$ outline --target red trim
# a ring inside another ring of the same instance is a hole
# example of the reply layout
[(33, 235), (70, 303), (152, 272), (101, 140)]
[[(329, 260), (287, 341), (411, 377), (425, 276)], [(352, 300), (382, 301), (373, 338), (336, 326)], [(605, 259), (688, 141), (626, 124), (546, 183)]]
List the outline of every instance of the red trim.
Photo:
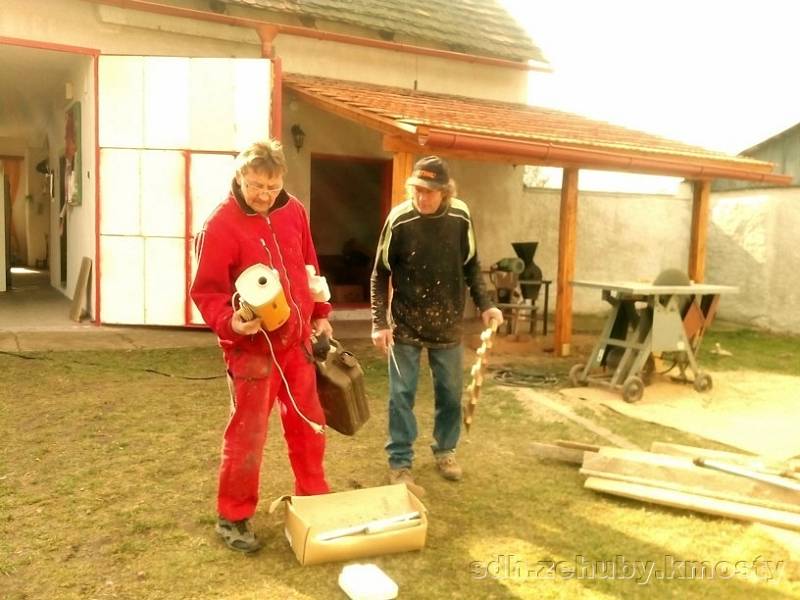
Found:
[(271, 111), (271, 126), (269, 129), (269, 136), (278, 140), (282, 139), (282, 94), (283, 82), (282, 63), (280, 57), (276, 57), (272, 59), (272, 67), (273, 75), (272, 80)]
[(192, 221), (193, 217), (192, 208), (191, 181), (191, 154), (188, 150), (183, 152), (185, 164), (184, 183), (185, 181), (185, 291), (185, 296), (184, 300), (185, 312), (185, 325), (191, 324), (191, 301), (190, 297), (191, 271), (192, 262), (191, 257), (193, 241), (192, 230)]
[(100, 264), (101, 247), (100, 240), (101, 207), (100, 196), (100, 158), (99, 135), (99, 55), (95, 55), (93, 59), (94, 99), (94, 108), (95, 120), (94, 124), (95, 134), (94, 144), (95, 148), (95, 245), (95, 283), (94, 287), (95, 295), (95, 312), (94, 325), (100, 325), (100, 308), (101, 304), (100, 283), (101, 279)]
[(73, 53), (89, 55), (96, 57), (100, 55), (100, 50), (98, 49), (67, 45), (41, 41), (0, 36), (0, 45), (11, 45), (37, 49), (49, 50), (69, 53)]

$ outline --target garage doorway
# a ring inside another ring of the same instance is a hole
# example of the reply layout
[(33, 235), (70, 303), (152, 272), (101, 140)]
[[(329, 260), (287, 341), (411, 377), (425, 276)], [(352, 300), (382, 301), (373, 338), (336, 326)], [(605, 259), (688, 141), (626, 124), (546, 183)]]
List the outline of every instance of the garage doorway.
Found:
[(327, 277), (331, 291), (333, 304), (357, 307), (363, 306), (369, 302), (369, 281), (381, 227), (390, 205), (392, 161), (314, 154), (311, 159), (310, 202), (310, 215), (312, 235), (319, 258), (321, 273)]

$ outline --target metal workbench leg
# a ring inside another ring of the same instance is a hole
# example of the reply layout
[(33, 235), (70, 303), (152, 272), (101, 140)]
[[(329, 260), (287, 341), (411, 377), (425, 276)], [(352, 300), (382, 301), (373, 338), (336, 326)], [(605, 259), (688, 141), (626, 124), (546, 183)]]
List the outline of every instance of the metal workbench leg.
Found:
[(602, 360), (606, 349), (611, 331), (619, 313), (621, 303), (615, 300), (612, 304), (613, 308), (604, 325), (597, 342), (596, 342), (584, 368), (580, 375), (581, 380), (586, 381), (591, 370), (595, 363), (599, 364)]
[(548, 321), (549, 291), (550, 281), (544, 283), (545, 288), (544, 301), (544, 312), (542, 316), (543, 320), (543, 336), (546, 336), (548, 331)]

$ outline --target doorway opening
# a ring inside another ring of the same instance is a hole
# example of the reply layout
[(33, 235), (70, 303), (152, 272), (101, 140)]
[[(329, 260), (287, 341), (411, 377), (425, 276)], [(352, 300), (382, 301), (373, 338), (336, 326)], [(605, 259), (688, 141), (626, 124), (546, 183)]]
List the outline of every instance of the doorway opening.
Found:
[(320, 155), (313, 155), (311, 159), (310, 198), (310, 215), (312, 235), (320, 262), (320, 272), (327, 278), (331, 292), (331, 302), (338, 305), (362, 306), (369, 302), (369, 282), (382, 222), (390, 205), (392, 161), (388, 160)]
[[(60, 195), (63, 182), (58, 177), (58, 155), (63, 153), (68, 142), (65, 135), (65, 112), (89, 92), (84, 85), (91, 71), (91, 56), (83, 49), (72, 50), (57, 45), (5, 38), (0, 43), (0, 107), (0, 140), (4, 141), (0, 156), (5, 161), (5, 172), (10, 181), (7, 197), (11, 204), (2, 208), (10, 213), (0, 234), (0, 249), (7, 267), (7, 289), (30, 291), (39, 287), (60, 289), (62, 294), (66, 288), (67, 258), (66, 237), (59, 232)], [(65, 233), (68, 224), (63, 223)]]

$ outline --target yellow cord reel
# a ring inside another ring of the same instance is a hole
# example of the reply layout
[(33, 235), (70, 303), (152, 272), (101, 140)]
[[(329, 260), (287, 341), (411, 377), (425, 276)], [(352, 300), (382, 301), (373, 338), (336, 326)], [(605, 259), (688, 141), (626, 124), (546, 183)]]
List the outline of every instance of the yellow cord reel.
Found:
[(263, 328), (268, 331), (274, 331), (283, 325), (289, 318), (290, 310), (280, 280), (278, 272), (274, 269), (263, 264), (255, 264), (244, 270), (235, 281), (235, 287), (240, 299), (240, 307), (239, 312), (244, 320), (251, 320), (257, 316), (261, 321)]

